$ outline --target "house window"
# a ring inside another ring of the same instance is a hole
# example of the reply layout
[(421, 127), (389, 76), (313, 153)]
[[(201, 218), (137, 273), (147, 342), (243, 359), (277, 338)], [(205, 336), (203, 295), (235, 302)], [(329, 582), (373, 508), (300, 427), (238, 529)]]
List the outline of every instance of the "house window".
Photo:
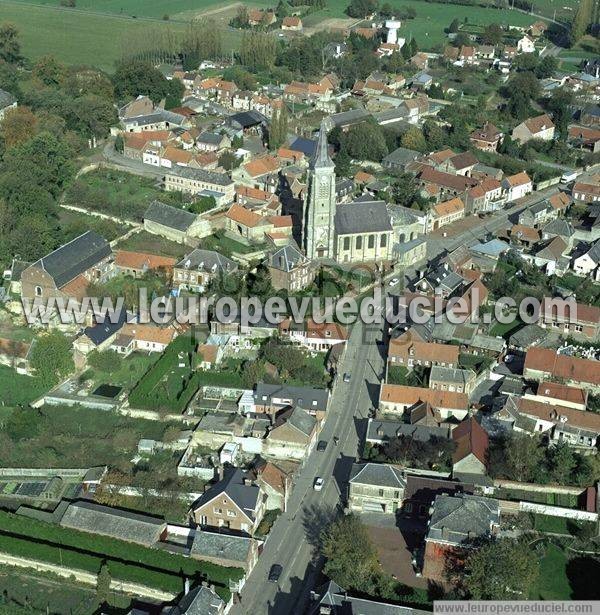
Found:
[(35, 289), (35, 295), (39, 297), (40, 296), (42, 295), (42, 288), (40, 286), (36, 286)]
[(375, 235), (371, 234), (368, 239), (368, 249), (373, 249), (375, 244)]
[(232, 510), (227, 510), (227, 516), (230, 517), (236, 517), (236, 512)]
[(222, 509), (220, 508), (214, 507), (213, 510), (214, 513), (217, 514), (222, 514)]
[(345, 250), (349, 250), (350, 248), (350, 239), (349, 237), (345, 237), (344, 240), (343, 249)]
[(387, 235), (383, 234), (380, 237), (380, 247), (382, 248), (386, 247), (387, 243)]
[(379, 489), (379, 497), (383, 497), (384, 495), (384, 491), (383, 489)]
[(358, 250), (362, 249), (362, 236), (357, 236), (355, 245), (357, 250)]

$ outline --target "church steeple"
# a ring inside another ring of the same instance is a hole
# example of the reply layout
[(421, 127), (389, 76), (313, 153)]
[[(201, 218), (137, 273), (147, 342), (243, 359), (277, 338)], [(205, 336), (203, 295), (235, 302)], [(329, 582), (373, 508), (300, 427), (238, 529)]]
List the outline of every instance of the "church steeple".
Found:
[(322, 119), (317, 144), (314, 155), (311, 161), (311, 169), (324, 168), (331, 168), (335, 166), (329, 154), (327, 138), (331, 123), (327, 117)]
[(336, 207), (335, 174), (335, 166), (329, 154), (327, 138), (327, 134), (331, 126), (331, 121), (326, 117), (321, 124), (315, 152), (311, 160), (308, 172), (308, 189), (305, 207), (304, 243), (307, 256), (312, 259), (333, 259), (335, 250), (335, 233), (334, 222)]

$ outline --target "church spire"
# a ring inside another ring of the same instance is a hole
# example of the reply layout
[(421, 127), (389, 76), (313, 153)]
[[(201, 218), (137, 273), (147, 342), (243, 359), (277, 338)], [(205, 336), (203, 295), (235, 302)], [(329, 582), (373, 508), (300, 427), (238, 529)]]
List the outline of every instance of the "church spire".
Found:
[(329, 154), (327, 136), (328, 130), (329, 132), (331, 122), (327, 118), (323, 118), (321, 124), (315, 153), (311, 162), (311, 166), (313, 169), (320, 168), (331, 168), (335, 166)]

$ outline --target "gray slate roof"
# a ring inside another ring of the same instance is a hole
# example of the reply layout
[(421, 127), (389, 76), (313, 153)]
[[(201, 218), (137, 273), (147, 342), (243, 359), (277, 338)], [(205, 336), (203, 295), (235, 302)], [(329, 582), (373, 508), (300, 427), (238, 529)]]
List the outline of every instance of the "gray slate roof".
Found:
[(223, 600), (210, 587), (200, 586), (192, 590), (182, 598), (178, 604), (168, 611), (168, 615), (218, 615), (223, 612), (224, 604)]
[(60, 525), (78, 530), (102, 535), (150, 546), (156, 543), (166, 525), (164, 520), (156, 517), (105, 506), (88, 501), (76, 501), (69, 505), (60, 521)]
[(476, 375), (472, 370), (468, 370), (437, 366), (431, 366), (430, 380), (451, 383), (464, 386), (475, 379)]
[(173, 207), (159, 201), (153, 201), (144, 214), (144, 219), (181, 232), (185, 232), (197, 219), (197, 215), (181, 209)]
[(290, 404), (282, 404), (287, 405), (298, 406), (310, 411), (326, 411), (329, 398), (328, 390), (309, 387), (299, 387), (293, 386), (258, 383), (254, 392), (255, 405), (269, 405), (274, 404), (274, 399), (281, 399), (290, 400)]
[(205, 531), (197, 529), (194, 538), (191, 549), (191, 555), (200, 557), (220, 558), (245, 564), (248, 558), (252, 543), (252, 539), (248, 537)]
[(209, 183), (225, 187), (230, 186), (233, 182), (228, 174), (189, 167), (176, 165), (166, 172), (166, 176), (173, 175), (187, 179)]
[(163, 122), (168, 122), (172, 124), (179, 125), (183, 124), (186, 119), (185, 116), (165, 110), (161, 110), (151, 114), (133, 117), (134, 118), (125, 118), (122, 120), (125, 125), (130, 125), (141, 126)]
[(176, 264), (177, 268), (200, 270), (211, 273), (217, 272), (224, 273), (232, 273), (238, 269), (237, 263), (215, 251), (209, 250), (195, 249)]
[(218, 145), (220, 144), (223, 138), (223, 135), (215, 133), (209, 132), (204, 132), (199, 135), (196, 142)]
[(336, 231), (338, 235), (362, 233), (369, 233), (391, 231), (392, 227), (386, 204), (384, 201), (357, 201), (347, 204), (339, 205), (336, 210), (334, 222)]
[(550, 222), (543, 227), (543, 233), (545, 233), (560, 236), (565, 238), (569, 238), (574, 235), (575, 232), (572, 225), (567, 221), (561, 218), (559, 218)]
[(313, 432), (316, 422), (316, 418), (303, 409), (296, 406), (292, 411), (287, 421), (287, 423), (308, 437)]
[(500, 518), (499, 500), (464, 494), (452, 496), (443, 494), (436, 497), (433, 506), (427, 538), (429, 540), (459, 545), (468, 540), (489, 536), (493, 525), (498, 525)]
[(53, 279), (58, 289), (110, 255), (112, 251), (109, 243), (95, 231), (88, 231), (42, 258), (33, 265), (44, 269)]
[(400, 147), (395, 150), (383, 158), (383, 164), (400, 165), (404, 165), (410, 163), (423, 155), (420, 152), (406, 148)]
[(306, 261), (306, 257), (294, 246), (289, 244), (272, 253), (268, 259), (268, 265), (274, 268), (285, 272), (289, 272), (293, 270), (305, 261)]
[(15, 103), (16, 99), (12, 94), (0, 88), (0, 109), (3, 109)]
[(249, 519), (254, 520), (254, 514), (260, 494), (260, 490), (258, 486), (252, 484), (248, 485), (244, 484), (245, 474), (241, 469), (237, 468), (227, 467), (225, 470), (224, 478), (207, 490), (193, 505), (194, 511), (206, 504), (222, 494), (226, 494), (246, 515)]
[(396, 437), (403, 436), (409, 437), (416, 441), (425, 442), (429, 441), (431, 437), (448, 438), (450, 434), (449, 428), (445, 427), (431, 427), (423, 425), (413, 425), (403, 422), (387, 420), (369, 419), (367, 430), (366, 440), (372, 442), (381, 442), (390, 440)]
[(314, 605), (314, 609), (309, 611), (309, 615), (316, 615), (322, 613), (321, 607), (329, 607), (331, 615), (427, 615), (428, 611), (420, 610), (405, 606), (385, 603), (375, 599), (360, 598), (349, 595), (347, 591), (342, 588), (333, 581), (329, 581), (327, 584), (320, 588), (316, 594), (318, 602)]
[(398, 488), (404, 488), (406, 485), (406, 481), (399, 469), (387, 464), (369, 463), (363, 464), (353, 464), (350, 476), (349, 483), (356, 484), (365, 484), (375, 486)]
[(331, 115), (330, 118), (334, 125), (334, 126), (339, 127), (346, 126), (366, 120), (371, 115), (364, 109), (359, 108)]

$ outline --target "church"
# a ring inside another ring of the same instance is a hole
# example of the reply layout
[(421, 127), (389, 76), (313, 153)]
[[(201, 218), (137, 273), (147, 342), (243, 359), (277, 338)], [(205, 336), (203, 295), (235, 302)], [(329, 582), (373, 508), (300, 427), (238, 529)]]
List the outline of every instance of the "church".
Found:
[(393, 232), (392, 222), (385, 201), (372, 200), (366, 195), (350, 203), (336, 204), (336, 186), (335, 166), (328, 152), (327, 133), (331, 122), (326, 118), (321, 123), (317, 146), (308, 171), (308, 186), (304, 208), (304, 229), (303, 238), (306, 255), (312, 260), (333, 260), (339, 263), (382, 263), (391, 261), (393, 256)]

